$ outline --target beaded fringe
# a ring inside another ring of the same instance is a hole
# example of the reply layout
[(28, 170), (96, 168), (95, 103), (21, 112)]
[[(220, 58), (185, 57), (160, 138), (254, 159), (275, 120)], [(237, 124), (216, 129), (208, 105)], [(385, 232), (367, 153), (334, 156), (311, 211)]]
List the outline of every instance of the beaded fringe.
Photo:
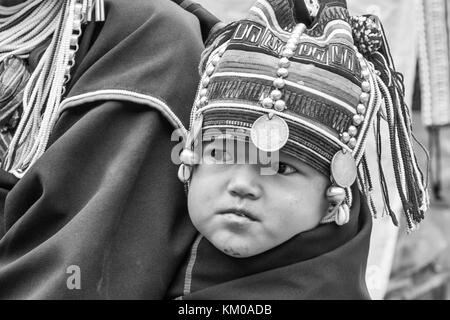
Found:
[[(86, 1), (76, 0), (61, 1), (57, 0), (36, 0), (10, 18), (11, 23), (17, 23), (18, 19), (33, 27), (40, 32), (35, 35), (33, 29), (30, 34), (14, 40), (10, 45), (20, 49), (7, 51), (5, 54), (19, 56), (26, 59), (32, 50), (51, 37), (50, 43), (45, 51), (24, 90), (23, 105), (23, 114), (8, 150), (5, 160), (2, 164), (4, 169), (21, 178), (26, 172), (43, 154), (47, 146), (51, 132), (59, 114), (59, 107), (65, 91), (65, 85), (70, 79), (70, 71), (74, 64), (75, 54), (78, 49), (78, 39), (81, 34), (81, 27)], [(27, 14), (26, 20), (18, 18), (23, 11)], [(9, 39), (14, 37), (13, 29), (8, 29)], [(24, 42), (25, 37), (27, 41), (22, 46), (18, 45), (20, 41)], [(25, 10), (35, 10), (29, 13)], [(18, 27), (22, 26), (19, 21)]]
[[(366, 56), (376, 71), (376, 89), (382, 96), (382, 108), (378, 111), (374, 125), (374, 131), (376, 139), (378, 168), (381, 188), (385, 209), (392, 219), (393, 223), (397, 226), (398, 221), (390, 205), (389, 187), (381, 164), (383, 139), (381, 135), (380, 125), (381, 119), (386, 120), (388, 125), (390, 148), (397, 190), (401, 200), (407, 223), (408, 231), (413, 231), (424, 218), (424, 214), (429, 205), (429, 198), (426, 183), (415, 156), (413, 145), (414, 137), (412, 133), (410, 111), (403, 99), (404, 93), (403, 76), (396, 71), (382, 26), (381, 25), (383, 41), (379, 51)], [(367, 161), (363, 156), (359, 170), (360, 189), (368, 199), (370, 209), (376, 218), (376, 209), (371, 196), (373, 186)]]

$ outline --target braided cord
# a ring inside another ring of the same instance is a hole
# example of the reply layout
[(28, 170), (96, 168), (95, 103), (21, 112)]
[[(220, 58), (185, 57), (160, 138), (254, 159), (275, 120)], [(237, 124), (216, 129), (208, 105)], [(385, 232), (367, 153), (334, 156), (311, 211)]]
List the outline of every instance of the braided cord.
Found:
[(35, 5), (32, 12), (24, 11), (25, 16), (20, 16), (14, 15), (9, 18), (9, 21), (13, 21), (22, 20), (12, 27), (8, 22), (0, 27), (6, 30), (0, 31), (0, 62), (12, 55), (19, 56), (23, 58), (27, 58), (30, 52), (35, 48), (45, 42), (57, 26), (56, 13), (61, 11), (62, 5), (65, 1), (51, 0), (44, 1), (37, 0), (30, 3), (30, 5)]
[(23, 114), (8, 150), (3, 166), (7, 170), (18, 177), (22, 176), (43, 154), (47, 146), (52, 129), (57, 119), (62, 96), (65, 90), (65, 85), (69, 78), (68, 71), (74, 63), (74, 53), (77, 49), (73, 42), (74, 37), (78, 38), (81, 34), (82, 5), (80, 0), (37, 0), (33, 2), (35, 9), (30, 15), (26, 6), (16, 12), (15, 17), (21, 12), (29, 15), (23, 21), (35, 27), (28, 27), (27, 32), (19, 31), (22, 22), (11, 27), (10, 33), (15, 30), (17, 34), (9, 34), (0, 39), (1, 44), (7, 44), (0, 53), (0, 57), (12, 55), (27, 57), (34, 48), (51, 39), (49, 44), (38, 63), (25, 88), (23, 102)]

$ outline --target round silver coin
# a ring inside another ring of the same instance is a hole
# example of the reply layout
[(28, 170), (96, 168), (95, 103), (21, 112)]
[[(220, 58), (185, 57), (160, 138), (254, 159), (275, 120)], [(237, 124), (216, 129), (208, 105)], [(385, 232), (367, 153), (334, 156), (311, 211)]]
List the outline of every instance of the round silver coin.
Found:
[(254, 145), (259, 149), (265, 152), (274, 152), (279, 150), (287, 143), (289, 136), (289, 128), (285, 120), (275, 115), (270, 119), (267, 115), (263, 115), (254, 122), (251, 131), (251, 139)]
[(351, 152), (347, 152), (339, 151), (334, 156), (331, 163), (331, 174), (334, 181), (337, 185), (343, 188), (347, 188), (352, 186), (355, 181), (357, 177), (357, 168), (355, 159), (353, 157)]

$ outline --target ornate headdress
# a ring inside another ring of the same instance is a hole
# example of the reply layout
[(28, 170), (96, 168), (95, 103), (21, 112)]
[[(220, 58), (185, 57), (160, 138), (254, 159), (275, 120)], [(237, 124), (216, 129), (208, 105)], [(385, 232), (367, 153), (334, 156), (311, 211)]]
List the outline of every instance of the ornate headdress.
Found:
[[(323, 221), (345, 223), (352, 203), (350, 187), (356, 182), (362, 194), (366, 196), (374, 215), (376, 210), (371, 197), (372, 188), (371, 175), (366, 157), (366, 144), (369, 133), (374, 129), (377, 135), (378, 161), (381, 161), (381, 144), (380, 119), (387, 121), (389, 129), (389, 143), (384, 146), (392, 155), (397, 185), (410, 231), (423, 219), (428, 203), (428, 197), (422, 174), (416, 161), (412, 145), (411, 121), (408, 109), (403, 100), (402, 77), (395, 69), (381, 24), (373, 17), (350, 17), (345, 1), (320, 1), (316, 17), (311, 25), (295, 22), (292, 0), (259, 0), (251, 9), (246, 19), (233, 23), (211, 37), (204, 53), (200, 68), (203, 75), (192, 114), (191, 130), (181, 157), (180, 180), (188, 181), (196, 158), (191, 151), (198, 132), (209, 129), (238, 129), (245, 132), (259, 149), (270, 152), (281, 150), (303, 161), (330, 178), (334, 187), (330, 193), (345, 190), (344, 199), (338, 204), (339, 210), (332, 211)], [(385, 203), (395, 224), (397, 220), (389, 205), (389, 191), (380, 165), (381, 184)], [(308, 1), (308, 8), (314, 8), (314, 1)]]

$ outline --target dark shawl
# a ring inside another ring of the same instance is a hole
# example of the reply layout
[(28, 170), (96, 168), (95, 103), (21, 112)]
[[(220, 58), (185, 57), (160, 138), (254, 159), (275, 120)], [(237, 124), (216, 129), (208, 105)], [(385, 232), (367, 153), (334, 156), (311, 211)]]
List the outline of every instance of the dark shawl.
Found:
[[(322, 225), (315, 229), (298, 235), (287, 242), (267, 252), (253, 257), (241, 259), (228, 256), (216, 249), (205, 238), (201, 238), (197, 248), (193, 247), (191, 256), (185, 261), (184, 267), (178, 275), (169, 293), (169, 298), (176, 298), (183, 294), (182, 299), (218, 299), (261, 300), (308, 300), (343, 300), (370, 299), (365, 280), (367, 258), (369, 249), (372, 219), (365, 202), (360, 206), (359, 196), (355, 195), (355, 203), (352, 209), (349, 223), (340, 227), (335, 224)], [(184, 292), (187, 267), (192, 269), (190, 280), (190, 293)]]
[[(203, 45), (197, 18), (168, 0), (106, 0), (106, 22), (88, 24), (84, 31), (65, 105), (51, 137), (51, 144), (42, 157), (20, 181), (4, 171), (0, 172), (0, 299), (87, 299), (110, 298), (161, 299), (166, 294), (167, 288), (196, 235), (187, 215), (183, 185), (177, 179), (177, 167), (171, 161), (171, 151), (177, 142), (169, 142), (178, 120), (186, 127), (199, 78), (197, 68)], [(66, 282), (70, 275), (65, 271), (72, 265), (79, 266), (81, 271), (81, 290), (68, 290)]]

